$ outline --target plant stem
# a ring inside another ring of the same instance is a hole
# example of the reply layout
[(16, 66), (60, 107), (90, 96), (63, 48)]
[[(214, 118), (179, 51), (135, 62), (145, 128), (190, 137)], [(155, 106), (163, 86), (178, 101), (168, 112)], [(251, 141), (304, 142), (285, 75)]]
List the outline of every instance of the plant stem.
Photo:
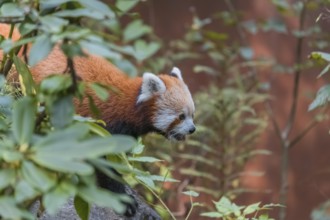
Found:
[[(3, 54), (3, 60), (1, 62), (0, 69), (0, 73), (4, 75), (6, 77), (9, 71), (8, 69), (8, 65), (10, 68), (12, 64), (12, 62), (9, 61), (11, 60), (13, 59), (11, 59), (8, 61), (10, 62), (7, 62), (8, 58), (8, 54)], [(9, 39), (13, 38), (12, 37), (15, 26), (15, 24), (11, 24), (9, 33), (8, 38)], [(12, 58), (12, 53), (9, 54), (11, 54), (11, 58)], [(10, 63), (10, 67), (9, 65)]]
[[(299, 88), (301, 73), (301, 69), (300, 65), (302, 61), (302, 49), (304, 37), (299, 37), (297, 41), (295, 53), (296, 58), (295, 63), (298, 67), (294, 74), (294, 82), (292, 94), (293, 98), (291, 106), (290, 111), (286, 125), (282, 133), (282, 142), (281, 147), (282, 151), (281, 162), (281, 177), (279, 201), (281, 205), (287, 206), (288, 182), (288, 178), (289, 156), (289, 152), (290, 146), (289, 135), (292, 130), (295, 120), (297, 111), (297, 107), (299, 92)], [(299, 31), (303, 31), (306, 9), (306, 2), (305, 0), (299, 19)], [(286, 208), (282, 207), (279, 213), (279, 220), (286, 220)]]

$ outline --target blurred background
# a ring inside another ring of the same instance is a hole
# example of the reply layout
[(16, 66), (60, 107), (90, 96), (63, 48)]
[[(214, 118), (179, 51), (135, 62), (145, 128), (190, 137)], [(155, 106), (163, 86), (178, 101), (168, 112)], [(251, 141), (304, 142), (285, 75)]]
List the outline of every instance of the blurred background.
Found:
[[(205, 219), (199, 215), (200, 210), (212, 211), (213, 201), (218, 201), (222, 196), (226, 196), (239, 205), (248, 205), (256, 202), (283, 204), (286, 208), (274, 208), (271, 212), (271, 216), (276, 219), (300, 220), (309, 219), (329, 219), (330, 208), (320, 206), (330, 198), (330, 172), (329, 124), (326, 107), (322, 107), (327, 101), (327, 95), (322, 97), (316, 96), (317, 91), (328, 82), (327, 68), (321, 72), (327, 64), (327, 55), (318, 52), (329, 52), (329, 1), (261, 0), (188, 0), (184, 1), (170, 0), (146, 0), (134, 5), (130, 10), (131, 14), (122, 17), (121, 20), (126, 32), (131, 31), (139, 36), (135, 39), (126, 39), (126, 43), (140, 38), (152, 43), (155, 49), (144, 47), (145, 52), (151, 50), (150, 57), (121, 67), (131, 74), (140, 74), (144, 71), (165, 72), (175, 65), (181, 68), (186, 82), (193, 94), (196, 105), (195, 118), (199, 131), (183, 143), (169, 143), (156, 136), (146, 136), (147, 154), (154, 155), (167, 161), (149, 169), (153, 172), (165, 173), (181, 181), (180, 183), (165, 184), (162, 196), (172, 211), (179, 219), (187, 215), (190, 205), (189, 198), (179, 193), (188, 189), (199, 192), (201, 196), (193, 199), (206, 205), (194, 208), (191, 219)], [(132, 19), (139, 22), (132, 25)], [(318, 76), (322, 72), (322, 78)]]

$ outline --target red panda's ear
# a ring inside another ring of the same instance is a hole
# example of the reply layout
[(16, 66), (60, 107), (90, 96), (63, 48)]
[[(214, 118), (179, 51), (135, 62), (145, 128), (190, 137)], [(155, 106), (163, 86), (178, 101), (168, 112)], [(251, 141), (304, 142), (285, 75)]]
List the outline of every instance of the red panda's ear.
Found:
[(157, 76), (151, 73), (144, 73), (143, 76), (141, 88), (141, 91), (139, 95), (137, 100), (137, 104), (148, 100), (150, 99), (155, 95), (164, 93), (166, 91), (166, 87), (163, 81)]
[(171, 71), (170, 75), (175, 77), (183, 81), (182, 74), (181, 75), (181, 70), (179, 68), (175, 67), (173, 67), (173, 69)]

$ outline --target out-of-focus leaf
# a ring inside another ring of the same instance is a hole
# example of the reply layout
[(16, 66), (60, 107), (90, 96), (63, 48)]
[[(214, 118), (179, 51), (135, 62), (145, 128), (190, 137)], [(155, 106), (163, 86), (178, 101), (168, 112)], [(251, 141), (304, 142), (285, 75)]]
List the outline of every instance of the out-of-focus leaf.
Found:
[(32, 187), (27, 181), (23, 180), (22, 180), (18, 182), (15, 187), (15, 200), (20, 203), (21, 202), (35, 198), (40, 192), (39, 192)]
[(316, 51), (317, 52), (312, 52), (310, 56), (311, 58), (316, 60), (321, 59), (326, 60), (324, 61), (330, 62), (330, 53), (328, 53)]
[(1, 190), (8, 186), (15, 181), (15, 174), (14, 170), (10, 169), (6, 168), (8, 169), (4, 169), (0, 171), (0, 190)]
[(0, 198), (0, 216), (4, 219), (26, 219), (31, 220), (35, 219), (33, 215), (27, 211), (23, 210), (22, 210), (17, 206), (15, 201), (14, 198), (7, 196), (3, 196), (1, 197)]
[(183, 193), (183, 194), (194, 197), (198, 197), (199, 195), (200, 194), (194, 191), (186, 191), (181, 193)]
[(322, 87), (321, 87), (317, 93), (316, 97), (310, 105), (309, 104), (308, 111), (311, 111), (319, 107), (323, 106), (330, 101), (330, 85), (326, 85)]
[(83, 187), (79, 188), (78, 193), (79, 196), (84, 200), (89, 202), (90, 203), (98, 205), (104, 207), (109, 207), (111, 208), (118, 213), (123, 213), (125, 210), (125, 205), (120, 202), (120, 201), (124, 200), (129, 201), (129, 200), (130, 199), (125, 196), (118, 195), (113, 193), (108, 190), (101, 189), (94, 186), (89, 186), (87, 187)]
[[(44, 28), (46, 28), (48, 32), (57, 33), (61, 31), (62, 31), (63, 27), (66, 27), (64, 26), (68, 25), (69, 21), (65, 19), (59, 18), (51, 15), (47, 15), (40, 18), (40, 20), (41, 24), (45, 26)], [(62, 10), (61, 12), (63, 12)]]
[(42, 197), (42, 201), (43, 205), (47, 212), (51, 215), (55, 214), (68, 200), (71, 197), (75, 194), (76, 190), (73, 185), (71, 185), (65, 182), (61, 182), (60, 184), (56, 186), (56, 188), (51, 191), (47, 193)]
[(249, 205), (243, 210), (243, 214), (246, 215), (252, 214), (253, 213), (257, 211), (260, 207), (259, 208), (260, 202), (259, 202), (257, 203), (256, 203)]
[(130, 10), (139, 3), (139, 0), (133, 0), (127, 1), (123, 0), (125, 1), (119, 0), (121, 1), (117, 1), (116, 3), (116, 7), (124, 13), (128, 12)]
[(97, 0), (92, 1), (88, 0), (77, 0), (81, 5), (88, 9), (95, 11), (100, 14), (102, 14), (108, 18), (114, 18), (115, 16), (114, 12), (111, 10), (109, 6), (101, 1)]
[(81, 219), (82, 220), (87, 220), (89, 219), (89, 215), (90, 207), (88, 203), (80, 197), (78, 196), (77, 195), (74, 199), (74, 203), (75, 209), (77, 213)]
[(121, 55), (118, 53), (113, 51), (108, 47), (103, 44), (94, 42), (86, 41), (80, 41), (79, 44), (80, 44), (82, 48), (86, 49), (89, 53), (97, 55), (108, 58), (108, 59), (117, 60), (121, 58)]
[(27, 95), (32, 95), (34, 94), (36, 90), (36, 86), (31, 73), (29, 69), (25, 63), (19, 58), (17, 56), (13, 56), (13, 60), (16, 68), (18, 72), (22, 77), (24, 89), (25, 90)]
[(107, 100), (109, 97), (109, 93), (108, 89), (104, 86), (98, 83), (91, 83), (90, 86), (98, 97), (103, 101), (107, 101)]
[(144, 24), (143, 24), (142, 20), (136, 20), (132, 22), (131, 22), (125, 29), (123, 33), (124, 40), (127, 42), (134, 40), (146, 34), (151, 32), (151, 28), (148, 26)]
[(13, 3), (4, 3), (0, 8), (0, 16), (7, 17), (19, 17), (24, 16), (24, 10), (20, 8), (17, 4)]
[(201, 217), (202, 216), (213, 218), (222, 218), (224, 215), (220, 213), (216, 212), (204, 212), (206, 213), (201, 213)]
[(50, 108), (50, 119), (52, 124), (56, 129), (60, 129), (65, 127), (70, 124), (73, 120), (74, 110), (73, 100), (73, 96), (72, 95), (68, 95), (68, 96), (59, 97), (52, 105)]
[(72, 18), (87, 17), (98, 20), (102, 20), (106, 18), (105, 17), (103, 14), (95, 12), (96, 11), (85, 8), (79, 8), (81, 9), (67, 10), (62, 10), (55, 13), (54, 14), (54, 15), (59, 17), (63, 17), (68, 18), (66, 17)]
[(19, 144), (27, 144), (30, 142), (32, 135), (34, 131), (36, 115), (36, 105), (35, 100), (31, 97), (27, 96), (18, 100), (14, 103), (13, 112), (13, 119), (12, 128), (15, 139), (17, 140)]
[(128, 157), (129, 161), (133, 161), (144, 162), (152, 163), (162, 161), (162, 160), (152, 157), (142, 156), (144, 157)]
[(41, 83), (40, 87), (40, 91), (46, 94), (55, 94), (67, 89), (72, 85), (72, 81), (70, 76), (68, 75), (53, 75), (44, 79)]
[(75, 173), (81, 175), (91, 175), (93, 172), (93, 167), (86, 163), (78, 161), (59, 158), (59, 156), (58, 155), (54, 156), (50, 155), (35, 155), (32, 159), (37, 163), (52, 170), (58, 171), (66, 173)]
[(25, 180), (38, 189), (44, 192), (48, 191), (48, 190), (56, 184), (56, 179), (54, 175), (50, 175), (50, 173), (41, 168), (40, 168), (31, 162), (27, 161), (23, 161), (21, 171), (23, 176)]
[(252, 48), (248, 47), (241, 47), (240, 50), (240, 54), (243, 58), (247, 60), (251, 60), (253, 58), (254, 52)]
[(135, 58), (139, 61), (142, 61), (148, 58), (153, 55), (159, 50), (160, 46), (161, 45), (155, 42), (152, 42), (148, 44), (145, 41), (141, 40), (137, 40), (134, 45), (136, 52)]
[(47, 56), (51, 51), (54, 45), (51, 41), (51, 37), (45, 34), (44, 34), (37, 37), (30, 50), (29, 57), (29, 65), (32, 66), (36, 65), (39, 62)]
[(136, 178), (137, 179), (139, 180), (144, 184), (153, 189), (155, 189), (155, 184), (152, 178), (149, 177), (151, 176), (147, 176), (137, 175)]

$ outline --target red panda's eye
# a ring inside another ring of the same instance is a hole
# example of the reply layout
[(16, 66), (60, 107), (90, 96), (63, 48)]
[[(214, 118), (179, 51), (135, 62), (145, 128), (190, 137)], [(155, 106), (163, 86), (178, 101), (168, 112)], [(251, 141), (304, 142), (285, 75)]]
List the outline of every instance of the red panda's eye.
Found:
[(180, 120), (184, 120), (185, 118), (185, 114), (180, 114), (179, 117)]

